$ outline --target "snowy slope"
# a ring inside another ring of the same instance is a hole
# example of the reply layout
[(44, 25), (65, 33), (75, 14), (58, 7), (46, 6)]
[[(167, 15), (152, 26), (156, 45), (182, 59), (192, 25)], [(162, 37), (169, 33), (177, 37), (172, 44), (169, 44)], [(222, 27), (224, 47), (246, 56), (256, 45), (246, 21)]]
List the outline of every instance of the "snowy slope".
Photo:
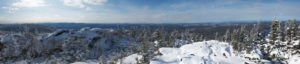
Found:
[(164, 55), (160, 56), (157, 56), (152, 60), (150, 64), (244, 64), (245, 62), (249, 63), (253, 63), (253, 62), (235, 55), (232, 51), (231, 46), (227, 43), (215, 41), (205, 41), (203, 42), (196, 42), (192, 44), (188, 44), (183, 46), (179, 48), (160, 48), (159, 51)]

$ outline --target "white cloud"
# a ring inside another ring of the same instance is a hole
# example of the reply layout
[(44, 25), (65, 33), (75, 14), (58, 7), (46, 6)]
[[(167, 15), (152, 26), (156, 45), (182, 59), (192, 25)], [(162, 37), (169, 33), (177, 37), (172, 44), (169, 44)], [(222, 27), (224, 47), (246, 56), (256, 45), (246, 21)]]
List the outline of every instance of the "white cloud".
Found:
[(75, 7), (84, 8), (85, 6), (82, 1), (83, 0), (64, 0), (64, 3), (65, 5)]
[(21, 0), (17, 2), (12, 4), (13, 6), (18, 7), (36, 7), (45, 6), (45, 4), (44, 0)]
[(87, 5), (101, 5), (106, 2), (108, 1), (106, 0), (63, 0), (64, 4), (64, 5), (69, 6), (75, 7), (84, 8), (89, 11), (90, 9), (91, 11), (91, 8), (86, 6)]
[(2, 7), (3, 9), (7, 9), (8, 11), (8, 13), (14, 13), (18, 10), (20, 9), (16, 7)]
[(106, 0), (82, 0), (86, 3), (89, 4), (97, 5), (101, 5), (106, 2), (108, 1)]
[(5, 6), (1, 8), (8, 10), (8, 13), (14, 13), (20, 9), (20, 8), (25, 7), (32, 8), (33, 7), (37, 7), (46, 6), (44, 0), (20, 0), (14, 3), (11, 3), (13, 4), (9, 6)]

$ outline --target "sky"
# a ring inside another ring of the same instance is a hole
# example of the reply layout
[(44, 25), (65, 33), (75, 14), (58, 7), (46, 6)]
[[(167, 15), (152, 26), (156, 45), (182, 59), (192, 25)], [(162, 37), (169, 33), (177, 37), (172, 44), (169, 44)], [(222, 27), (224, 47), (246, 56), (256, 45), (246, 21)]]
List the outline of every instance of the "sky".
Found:
[(84, 23), (190, 23), (213, 22), (227, 22), (238, 21), (242, 22), (245, 21), (272, 20), (273, 17), (276, 16), (278, 20), (296, 19), (300, 19), (300, 0), (0, 0), (0, 23), (46, 23), (50, 22), (57, 23), (61, 22)]

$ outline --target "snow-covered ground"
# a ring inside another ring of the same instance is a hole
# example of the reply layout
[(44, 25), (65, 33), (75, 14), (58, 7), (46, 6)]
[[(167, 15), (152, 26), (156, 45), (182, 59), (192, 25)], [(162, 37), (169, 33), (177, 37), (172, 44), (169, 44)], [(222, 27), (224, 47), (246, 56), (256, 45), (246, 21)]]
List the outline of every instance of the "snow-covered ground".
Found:
[[(182, 47), (178, 48), (160, 48), (159, 51), (163, 54), (159, 56), (155, 56), (152, 60), (151, 58), (150, 64), (248, 64), (258, 64), (254, 61), (259, 61), (264, 63), (265, 64), (272, 64), (270, 61), (266, 60), (260, 58), (260, 54), (256, 52), (252, 51), (251, 54), (242, 53), (244, 54), (238, 53), (240, 54), (234, 53), (234, 52), (232, 48), (228, 43), (211, 40), (212, 41), (195, 42), (195, 43), (183, 45)], [(124, 64), (136, 64), (142, 57), (142, 55), (137, 54), (133, 54), (123, 58), (123, 59), (121, 63)], [(300, 55), (292, 55), (294, 56), (290, 56), (289, 60), (287, 60), (287, 63), (290, 64), (299, 64), (300, 62)], [(88, 64), (92, 63), (93, 64), (93, 62), (76, 62), (73, 64)], [(248, 59), (251, 58), (257, 58), (260, 60), (250, 60)], [(120, 58), (117, 63), (118, 64), (120, 64)], [(245, 58), (245, 57), (249, 57), (249, 58)]]
[(196, 42), (192, 44), (188, 44), (183, 46), (179, 48), (160, 48), (159, 51), (164, 55), (158, 56), (157, 56), (152, 60), (150, 64), (237, 64), (252, 63), (254, 63), (244, 58), (239, 57), (241, 56), (235, 56), (237, 55), (233, 54), (231, 47), (228, 43), (220, 42), (212, 40), (213, 41)]

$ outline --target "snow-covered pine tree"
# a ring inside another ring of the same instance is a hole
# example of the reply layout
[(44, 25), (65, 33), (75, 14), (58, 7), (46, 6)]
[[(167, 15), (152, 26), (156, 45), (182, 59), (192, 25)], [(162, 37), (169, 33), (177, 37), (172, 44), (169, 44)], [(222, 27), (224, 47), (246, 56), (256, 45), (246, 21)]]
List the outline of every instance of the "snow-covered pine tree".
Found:
[(159, 39), (163, 47), (167, 46), (166, 45), (166, 41), (165, 38), (166, 40), (166, 35), (165, 30), (163, 25), (162, 24), (159, 28)]
[(185, 44), (185, 41), (184, 40), (186, 39), (185, 34), (185, 32), (180, 32), (180, 37), (181, 43), (179, 44), (180, 46)]
[(186, 41), (183, 43), (188, 44), (192, 43), (192, 35), (190, 33), (191, 30), (185, 30), (183, 34), (182, 35), (183, 39), (182, 40)]
[(291, 33), (290, 26), (291, 20), (289, 20), (285, 23), (284, 28), (284, 33), (285, 37), (284, 35), (284, 41), (289, 42), (291, 42)]
[(201, 34), (199, 38), (198, 37), (199, 41), (204, 41), (205, 40), (203, 35)]
[(288, 43), (285, 45), (289, 45), (288, 46), (292, 44), (293, 42), (292, 41), (297, 39), (296, 36), (297, 27), (296, 24), (296, 20), (290, 21), (292, 20), (288, 20), (288, 22), (286, 22), (285, 27), (285, 32), (284, 30), (285, 37), (285, 41)]
[(238, 37), (239, 37), (238, 30), (236, 29), (234, 29), (231, 35), (231, 44), (234, 50), (238, 50), (238, 42), (239, 44)]
[(189, 44), (193, 43), (195, 41), (193, 40), (195, 36), (194, 33), (191, 33), (191, 30), (189, 30), (186, 37), (187, 37), (187, 40), (186, 40), (188, 43)]
[(253, 27), (250, 32), (251, 35), (248, 36), (250, 36), (249, 40), (250, 38), (251, 46), (253, 46), (256, 42), (256, 38), (258, 37), (258, 33), (259, 33), (257, 30), (257, 26), (258, 28), (257, 24), (254, 24)]
[(284, 24), (280, 21), (279, 20), (278, 32), (277, 30), (278, 34), (278, 38), (277, 36), (278, 40), (278, 42), (274, 44), (276, 44), (281, 45), (282, 43), (283, 40), (284, 42), (284, 36), (283, 38), (284, 34), (283, 32), (284, 28), (282, 25)]
[(297, 27), (296, 19), (292, 19), (294, 20), (290, 23), (292, 23), (291, 26), (291, 31), (292, 29), (291, 35), (293, 40), (297, 40), (296, 36), (297, 30), (299, 30)]
[(246, 29), (246, 25), (242, 25), (241, 28), (237, 29), (234, 29), (231, 35), (231, 45), (232, 45), (234, 50), (236, 50), (240, 52), (244, 50), (245, 50), (246, 47), (247, 49), (248, 44), (249, 44), (247, 40), (248, 36), (247, 32), (249, 31), (245, 30)]
[(151, 40), (152, 39), (151, 41), (156, 41), (160, 39), (159, 36), (160, 38), (159, 33), (160, 35), (159, 30), (160, 29), (157, 29), (152, 33), (151, 38), (152, 36)]
[[(300, 40), (300, 25), (298, 25), (296, 32), (296, 37), (295, 38), (296, 40)], [(295, 21), (296, 21), (296, 20), (295, 19)]]
[(172, 31), (170, 35), (168, 40), (167, 47), (175, 47), (176, 43), (177, 44), (176, 40), (178, 36), (178, 32), (179, 31), (176, 30)]
[[(293, 46), (293, 50), (294, 50), (292, 54), (300, 54), (300, 41), (293, 43), (294, 45)], [(298, 28), (296, 35), (296, 39), (299, 40), (300, 40), (300, 25), (298, 25), (298, 26), (297, 30)], [(296, 21), (296, 20), (295, 19), (295, 21)]]
[(277, 40), (280, 40), (278, 38), (279, 34), (278, 30), (279, 31), (278, 27), (279, 29), (279, 23), (276, 19), (276, 16), (272, 21), (272, 22), (269, 35), (268, 36), (269, 42), (268, 40), (269, 44), (274, 45), (275, 44)]
[(215, 38), (214, 36), (215, 40), (219, 40), (218, 36), (218, 32), (215, 32)]
[(224, 37), (223, 41), (226, 42), (230, 42), (230, 33), (229, 29), (227, 29), (225, 34)]
[(198, 37), (199, 39), (199, 35), (193, 32), (192, 34), (191, 32), (191, 35), (192, 39), (191, 37), (192, 42), (198, 42), (199, 41)]
[(157, 46), (159, 47), (163, 47), (167, 45), (165, 42), (165, 37), (164, 28), (165, 27), (161, 26), (158, 28), (152, 33), (151, 37), (152, 41), (151, 39), (152, 42), (157, 41)]
[(251, 36), (250, 34), (250, 38), (253, 42), (254, 43), (258, 44), (257, 43), (256, 41), (259, 41), (260, 38), (261, 40), (260, 35), (262, 33), (261, 22), (259, 21), (258, 23), (254, 25), (250, 32)]
[(174, 44), (172, 44), (172, 47), (179, 47), (180, 46), (180, 42), (178, 41), (180, 36), (180, 32), (179, 34), (178, 30), (175, 30), (170, 34), (173, 35), (174, 39), (173, 37), (174, 40)]
[[(272, 21), (270, 32), (268, 36), (269, 41), (268, 42), (266, 50), (265, 50), (268, 55), (269, 55), (268, 58), (273, 61), (274, 60), (278, 61), (279, 60), (282, 58), (279, 58), (280, 53), (278, 53), (281, 47), (280, 47), (282, 43), (281, 44), (282, 40), (282, 28), (281, 24), (277, 19), (276, 21), (276, 16)], [(277, 50), (277, 52), (273, 51), (276, 50)]]
[(238, 46), (242, 46), (243, 47), (238, 47), (238, 51), (242, 51), (246, 49), (247, 47), (248, 42), (247, 41), (247, 37), (246, 39), (247, 35), (246, 31), (247, 33), (246, 29), (246, 25), (242, 25), (238, 32), (238, 36), (239, 34), (238, 39)]
[(257, 24), (254, 24), (252, 29), (251, 29), (249, 37), (250, 41), (250, 49), (255, 49), (260, 47), (262, 43), (263, 41), (264, 43), (264, 38), (263, 31), (261, 26), (261, 22), (259, 21), (258, 20)]
[(142, 39), (143, 37), (142, 41), (142, 45), (141, 49), (142, 57), (141, 62), (144, 63), (148, 64), (150, 61), (149, 60), (153, 57), (154, 57), (155, 54), (154, 53), (155, 50), (158, 50), (156, 49), (155, 48), (154, 43), (150, 41), (148, 33), (149, 32), (146, 28), (144, 32)]

